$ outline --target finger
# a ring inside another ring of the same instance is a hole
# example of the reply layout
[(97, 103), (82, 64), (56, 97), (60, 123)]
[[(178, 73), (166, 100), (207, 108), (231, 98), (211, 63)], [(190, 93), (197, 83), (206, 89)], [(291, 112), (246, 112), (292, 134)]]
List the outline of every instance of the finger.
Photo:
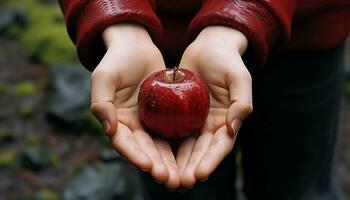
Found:
[(165, 186), (170, 190), (174, 190), (179, 187), (180, 183), (179, 174), (175, 158), (170, 145), (166, 140), (158, 138), (154, 138), (154, 141), (157, 148), (163, 160), (163, 161), (167, 168), (169, 172), (169, 176), (167, 181), (165, 181)]
[(241, 65), (238, 71), (236, 70), (228, 73), (226, 84), (228, 85), (231, 104), (227, 112), (226, 117), (226, 124), (229, 134), (237, 134), (237, 133), (242, 122), (253, 110), (252, 103), (252, 82), (251, 77), (243, 62), (239, 56), (237, 65)]
[(153, 166), (150, 172), (155, 181), (159, 183), (163, 183), (168, 180), (169, 174), (168, 170), (165, 164), (164, 163), (162, 158), (157, 148), (156, 147), (154, 142), (150, 135), (142, 130), (137, 130), (133, 133), (135, 137), (143, 152), (152, 160)]
[(112, 103), (115, 99), (116, 85), (114, 78), (104, 72), (102, 68), (96, 68), (91, 77), (91, 111), (95, 117), (99, 120), (102, 125), (107, 136), (111, 136), (116, 133), (117, 125), (117, 113), (114, 104)]
[(117, 133), (112, 136), (111, 139), (112, 144), (116, 151), (134, 165), (144, 171), (151, 171), (152, 167), (152, 161), (142, 150), (139, 145), (136, 141), (132, 133), (128, 127), (121, 123), (119, 123), (117, 131)]
[(192, 188), (196, 182), (195, 174), (195, 170), (198, 164), (204, 155), (207, 151), (213, 137), (212, 133), (207, 132), (202, 134), (198, 137), (198, 138), (191, 154), (191, 156), (182, 174), (181, 179), (181, 183), (184, 187), (188, 188)]
[(232, 151), (236, 137), (232, 137), (231, 135), (227, 134), (227, 130), (226, 126), (221, 126), (214, 135), (210, 145), (208, 148), (206, 153), (204, 154), (195, 170), (195, 176), (196, 180), (202, 181), (206, 180), (209, 176), (218, 166), (228, 154)]
[(190, 158), (196, 141), (196, 137), (192, 136), (191, 136), (182, 141), (182, 142), (179, 147), (176, 156), (176, 160), (179, 172), (179, 176), (181, 177), (184, 170)]

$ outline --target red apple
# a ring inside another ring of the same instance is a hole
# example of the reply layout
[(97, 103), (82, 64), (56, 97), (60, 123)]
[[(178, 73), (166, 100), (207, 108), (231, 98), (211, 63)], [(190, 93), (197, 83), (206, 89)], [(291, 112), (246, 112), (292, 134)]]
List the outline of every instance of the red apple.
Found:
[(207, 118), (209, 110), (209, 95), (207, 87), (203, 81), (191, 71), (183, 68), (174, 68), (159, 71), (152, 74), (142, 83), (138, 98), (138, 110), (141, 121), (148, 131), (167, 138), (179, 138), (188, 136), (195, 133), (199, 132)]

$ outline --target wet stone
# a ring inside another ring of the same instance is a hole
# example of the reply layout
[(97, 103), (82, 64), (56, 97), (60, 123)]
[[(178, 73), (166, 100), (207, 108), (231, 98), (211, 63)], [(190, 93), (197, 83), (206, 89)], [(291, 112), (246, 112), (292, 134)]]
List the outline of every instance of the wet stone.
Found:
[(28, 169), (34, 171), (40, 171), (50, 166), (52, 166), (53, 162), (53, 157), (51, 153), (50, 153), (48, 149), (41, 147), (32, 147), (25, 149), (19, 156), (19, 160), (23, 168)]
[(87, 165), (82, 169), (78, 175), (65, 185), (63, 192), (63, 200), (142, 200), (141, 189), (141, 184), (139, 178), (134, 170), (130, 168), (127, 164), (120, 162), (113, 162), (111, 163), (100, 163), (95, 166)]
[(99, 159), (105, 162), (110, 162), (117, 161), (123, 159), (120, 156), (115, 150), (111, 149), (103, 149), (100, 153), (99, 157), (101, 158)]
[(82, 115), (90, 103), (90, 74), (88, 71), (78, 64), (56, 64), (51, 66), (50, 65), (49, 78), (49, 87), (48, 112), (49, 116), (59, 121), (72, 124), (77, 123), (82, 120)]

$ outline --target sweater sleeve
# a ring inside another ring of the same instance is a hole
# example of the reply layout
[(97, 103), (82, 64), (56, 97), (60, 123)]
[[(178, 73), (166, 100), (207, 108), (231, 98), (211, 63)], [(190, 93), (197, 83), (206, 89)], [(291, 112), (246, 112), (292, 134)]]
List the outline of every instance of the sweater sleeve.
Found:
[(159, 43), (162, 37), (162, 28), (161, 23), (154, 11), (154, 4), (152, 0), (59, 0), (59, 3), (64, 14), (67, 26), (68, 33), (73, 42), (76, 44), (78, 57), (84, 66), (91, 71), (96, 67), (102, 58), (106, 51), (101, 36), (104, 29), (116, 23), (127, 21), (139, 23), (147, 29), (155, 43)]
[(292, 19), (297, 0), (203, 0), (201, 9), (200, 10), (192, 21), (189, 27), (189, 36), (191, 40), (195, 39), (201, 30), (207, 26), (214, 25), (225, 25), (236, 29), (240, 31), (248, 38), (249, 46), (244, 56), (247, 66), (254, 70), (260, 70), (263, 66), (270, 52), (276, 49), (283, 47), (288, 41), (290, 36)]

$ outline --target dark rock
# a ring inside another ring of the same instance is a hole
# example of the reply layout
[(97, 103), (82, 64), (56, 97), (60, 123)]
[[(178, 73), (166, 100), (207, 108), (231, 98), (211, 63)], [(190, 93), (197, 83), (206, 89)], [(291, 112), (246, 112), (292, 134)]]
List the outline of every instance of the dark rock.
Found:
[(40, 171), (52, 165), (53, 163), (53, 156), (49, 151), (48, 149), (41, 147), (31, 147), (29, 148), (24, 150), (19, 156), (19, 160), (22, 167), (33, 171)]
[(4, 32), (5, 29), (14, 24), (19, 25), (24, 27), (27, 23), (27, 16), (26, 12), (22, 9), (7, 10), (1, 9), (0, 10), (0, 33)]
[(114, 150), (110, 148), (108, 149), (103, 149), (100, 153), (100, 159), (105, 162), (111, 162), (121, 160), (121, 158), (119, 154)]
[(90, 73), (85, 69), (81, 66), (77, 64), (57, 64), (50, 67), (49, 78), (49, 89), (48, 93), (49, 97), (48, 108), (48, 112), (49, 116), (55, 119), (65, 123), (78, 123), (81, 121), (83, 113), (85, 112), (90, 103)]
[[(7, 174), (6, 176), (2, 176), (1, 173), (1, 171), (5, 172), (3, 171), (5, 170), (0, 170), (0, 176), (1, 180), (0, 185), (0, 192), (1, 196), (0, 199), (15, 199), (14, 197), (16, 193), (16, 191), (24, 191), (25, 186), (26, 186), (21, 180), (15, 179)], [(3, 196), (5, 195), (3, 194), (9, 194), (7, 195)], [(9, 197), (10, 196), (12, 197)]]
[[(14, 135), (14, 134), (11, 133), (8, 129), (4, 127), (0, 127), (0, 146), (2, 145), (11, 143), (15, 141), (16, 139)], [(1, 120), (1, 116), (0, 118)]]
[(94, 166), (89, 165), (84, 167), (81, 171), (76, 177), (66, 184), (63, 191), (63, 200), (143, 200), (142, 193), (141, 184), (138, 176), (135, 170), (125, 163), (121, 162), (114, 162), (112, 163), (99, 163), (98, 165)]

